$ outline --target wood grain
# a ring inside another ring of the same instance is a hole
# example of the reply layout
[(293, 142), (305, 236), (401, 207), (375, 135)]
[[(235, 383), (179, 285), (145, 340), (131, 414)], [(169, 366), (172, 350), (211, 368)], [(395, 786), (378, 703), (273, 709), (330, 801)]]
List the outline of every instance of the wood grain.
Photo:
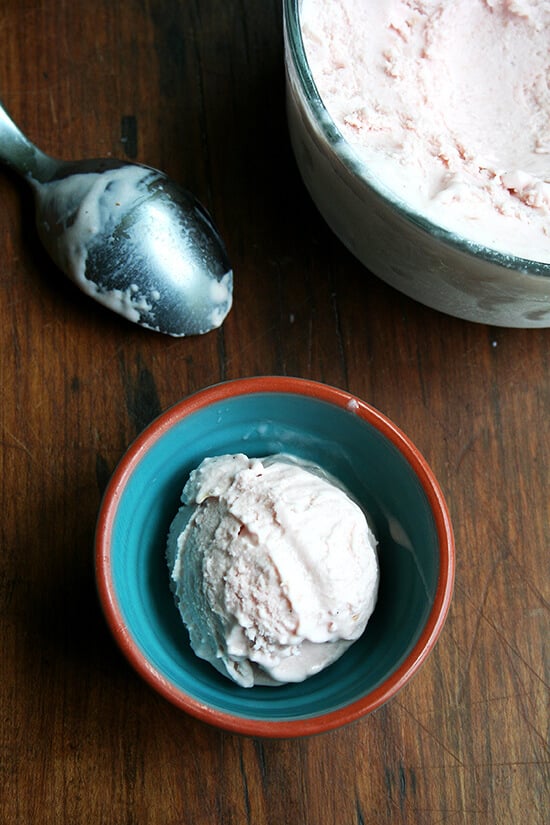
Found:
[[(0, 528), (0, 821), (9, 825), (33, 822), (49, 824), (268, 825), (401, 825), (544, 824), (548, 810), (548, 625), (550, 330), (511, 330), (475, 325), (440, 315), (403, 297), (364, 271), (328, 231), (304, 191), (290, 152), (285, 122), (281, 8), (279, 2), (196, 0), (3, 0), (0, 16), (0, 95), (18, 123), (46, 152), (66, 158), (105, 155), (132, 157), (163, 169), (190, 188), (210, 209), (228, 245), (236, 276), (235, 307), (221, 330), (196, 339), (170, 340), (126, 323), (86, 299), (54, 269), (36, 241), (29, 193), (11, 173), (0, 174), (0, 497), (2, 517)], [(261, 741), (222, 733), (180, 713), (150, 691), (126, 664), (111, 640), (98, 609), (93, 580), (92, 540), (99, 502), (109, 476), (130, 441), (153, 417), (186, 394), (222, 379), (269, 373), (304, 376), (344, 387), (380, 408), (410, 435), (434, 468), (449, 502), (457, 540), (458, 566), (454, 602), (439, 645), (420, 673), (389, 705), (349, 728), (303, 741)]]

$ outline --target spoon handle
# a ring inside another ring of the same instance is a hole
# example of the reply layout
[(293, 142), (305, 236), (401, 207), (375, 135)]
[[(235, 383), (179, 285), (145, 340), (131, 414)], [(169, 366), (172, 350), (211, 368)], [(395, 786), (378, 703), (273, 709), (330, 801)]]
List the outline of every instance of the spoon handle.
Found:
[(12, 120), (6, 111), (2, 103), (0, 101), (0, 160), (25, 178), (40, 182), (45, 182), (51, 179), (59, 163), (38, 149), (21, 131)]

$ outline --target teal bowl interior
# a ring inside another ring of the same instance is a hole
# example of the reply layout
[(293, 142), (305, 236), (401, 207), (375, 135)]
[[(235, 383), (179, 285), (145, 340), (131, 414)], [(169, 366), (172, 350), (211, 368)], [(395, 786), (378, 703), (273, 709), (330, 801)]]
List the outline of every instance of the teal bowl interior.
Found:
[[(407, 444), (399, 444), (399, 430), (390, 439), (380, 423), (366, 420), (365, 415), (379, 414), (336, 389), (336, 402), (317, 396), (314, 382), (293, 382), (309, 392), (267, 391), (253, 385), (259, 391), (232, 394), (228, 384), (212, 388), (213, 397), (199, 393), (168, 411), (149, 427), (127, 453), (106, 492), (97, 532), (97, 565), (99, 592), (109, 621), (125, 653), (146, 678), (169, 699), (203, 719), (239, 732), (273, 735), (298, 735), (338, 726), (372, 709), (367, 696), (380, 692), (374, 704), (380, 704), (399, 687), (433, 643), (446, 611), (452, 583), (452, 555), (445, 558), (445, 571), (441, 564), (442, 526), (434, 514), (434, 493), (406, 453)], [(379, 542), (380, 588), (376, 609), (362, 638), (335, 664), (301, 684), (246, 689), (239, 687), (193, 654), (170, 591), (164, 548), (169, 526), (179, 507), (181, 491), (191, 470), (206, 456), (237, 452), (256, 457), (283, 451), (314, 461), (341, 480), (367, 511)], [(444, 507), (436, 488), (435, 501)], [(446, 538), (452, 544), (448, 522)]]

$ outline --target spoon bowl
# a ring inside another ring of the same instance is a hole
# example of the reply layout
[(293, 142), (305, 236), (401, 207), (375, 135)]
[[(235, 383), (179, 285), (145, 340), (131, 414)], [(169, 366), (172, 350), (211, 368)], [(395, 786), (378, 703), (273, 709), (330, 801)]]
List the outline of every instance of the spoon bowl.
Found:
[(232, 302), (232, 273), (225, 246), (208, 213), (194, 196), (160, 171), (144, 165), (112, 159), (96, 159), (73, 162), (57, 161), (41, 151), (24, 136), (0, 104), (0, 159), (27, 180), (34, 194), (38, 235), (53, 261), (83, 292), (129, 320), (147, 328), (178, 337), (205, 333), (220, 326), (230, 310)]

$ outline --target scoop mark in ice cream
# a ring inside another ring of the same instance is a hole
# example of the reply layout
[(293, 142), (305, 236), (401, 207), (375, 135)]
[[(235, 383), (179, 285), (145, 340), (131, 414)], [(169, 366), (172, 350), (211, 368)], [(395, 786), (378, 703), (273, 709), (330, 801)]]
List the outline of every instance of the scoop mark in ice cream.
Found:
[(243, 687), (303, 681), (338, 659), (361, 636), (374, 609), (378, 592), (379, 572), (375, 538), (361, 508), (339, 484), (314, 464), (283, 454), (260, 459), (238, 454), (207, 458), (191, 474), (182, 494), (183, 504), (171, 526), (166, 547), (172, 589), (194, 652)]
[(550, 263), (550, 3), (525, 0), (333, 0), (304, 0), (300, 13), (306, 54), (318, 90), (329, 114), (369, 176), (413, 210), (446, 229), (501, 252)]

